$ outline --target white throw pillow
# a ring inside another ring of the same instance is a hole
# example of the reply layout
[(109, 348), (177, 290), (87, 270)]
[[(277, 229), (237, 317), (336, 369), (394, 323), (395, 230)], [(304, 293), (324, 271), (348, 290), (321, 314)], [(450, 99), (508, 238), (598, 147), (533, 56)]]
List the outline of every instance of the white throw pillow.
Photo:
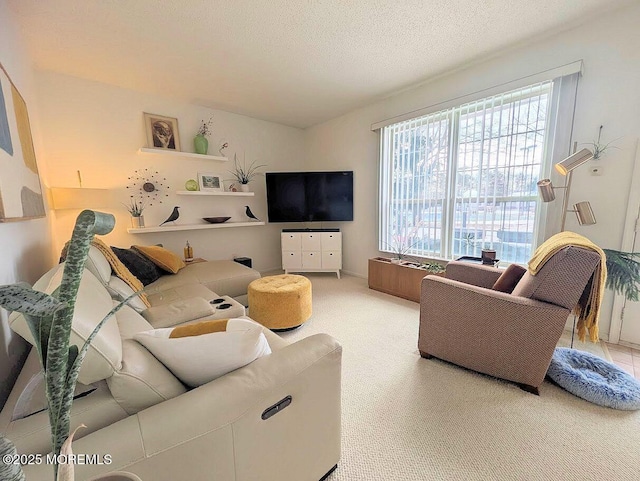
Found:
[(229, 320), (225, 331), (178, 338), (169, 338), (173, 328), (167, 328), (145, 331), (136, 334), (133, 338), (144, 346), (178, 378), (189, 387), (196, 387), (209, 382), (227, 373), (244, 366), (260, 357), (271, 353), (271, 349), (263, 333), (263, 326), (248, 319), (235, 318)]

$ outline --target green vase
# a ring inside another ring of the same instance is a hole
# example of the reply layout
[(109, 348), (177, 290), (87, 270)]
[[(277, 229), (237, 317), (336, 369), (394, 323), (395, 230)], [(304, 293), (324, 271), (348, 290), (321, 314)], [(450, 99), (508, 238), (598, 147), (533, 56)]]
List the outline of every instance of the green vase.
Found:
[(206, 155), (208, 150), (208, 139), (204, 136), (200, 134), (199, 134), (195, 136), (194, 141), (195, 152), (199, 154), (201, 154)]
[(190, 179), (185, 183), (185, 187), (187, 191), (198, 191), (198, 187), (199, 188), (198, 184), (195, 180), (191, 179)]

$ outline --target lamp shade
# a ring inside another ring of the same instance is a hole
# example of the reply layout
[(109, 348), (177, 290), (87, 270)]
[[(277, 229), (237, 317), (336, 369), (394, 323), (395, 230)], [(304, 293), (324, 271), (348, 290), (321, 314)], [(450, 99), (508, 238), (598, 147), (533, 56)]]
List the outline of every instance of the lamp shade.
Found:
[(596, 224), (596, 219), (593, 211), (589, 202), (587, 201), (583, 201), (573, 205), (579, 225), (592, 225)]
[(64, 188), (52, 187), (50, 189), (52, 202), (52, 206), (55, 210), (68, 209), (103, 208), (111, 205), (111, 197), (109, 189), (79, 188)]
[(563, 175), (567, 175), (571, 171), (589, 160), (593, 159), (593, 154), (590, 150), (585, 148), (575, 153), (558, 163), (554, 167), (559, 173)]
[(555, 200), (555, 195), (553, 185), (550, 179), (543, 179), (539, 181), (538, 180), (537, 184), (540, 195), (544, 203), (549, 202)]

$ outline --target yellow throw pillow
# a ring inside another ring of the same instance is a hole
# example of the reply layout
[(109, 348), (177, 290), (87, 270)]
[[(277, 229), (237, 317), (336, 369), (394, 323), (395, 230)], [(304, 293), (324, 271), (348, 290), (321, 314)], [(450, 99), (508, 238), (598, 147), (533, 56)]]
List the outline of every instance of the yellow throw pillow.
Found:
[(220, 319), (216, 320), (211, 320), (203, 321), (174, 328), (168, 338), (177, 338), (193, 336), (199, 336), (199, 335), (226, 331), (229, 319)]
[(160, 268), (175, 275), (178, 271), (186, 266), (183, 260), (178, 256), (172, 252), (160, 246), (139, 246), (135, 245), (131, 247), (139, 252), (150, 260)]

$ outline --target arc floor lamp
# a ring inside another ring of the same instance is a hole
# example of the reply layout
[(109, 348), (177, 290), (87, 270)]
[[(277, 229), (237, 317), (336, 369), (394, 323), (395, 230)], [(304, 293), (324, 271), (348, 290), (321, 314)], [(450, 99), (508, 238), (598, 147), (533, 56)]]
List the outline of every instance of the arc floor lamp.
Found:
[(589, 202), (587, 201), (582, 201), (573, 205), (573, 209), (568, 209), (569, 194), (571, 185), (572, 171), (576, 168), (588, 161), (594, 158), (594, 154), (590, 150), (585, 148), (575, 153), (554, 165), (555, 170), (565, 177), (565, 184), (561, 187), (554, 187), (550, 179), (542, 179), (537, 184), (543, 202), (550, 202), (555, 200), (555, 189), (565, 189), (562, 210), (561, 231), (564, 231), (567, 212), (575, 212), (578, 221), (580, 225), (591, 225), (596, 224), (596, 218)]

